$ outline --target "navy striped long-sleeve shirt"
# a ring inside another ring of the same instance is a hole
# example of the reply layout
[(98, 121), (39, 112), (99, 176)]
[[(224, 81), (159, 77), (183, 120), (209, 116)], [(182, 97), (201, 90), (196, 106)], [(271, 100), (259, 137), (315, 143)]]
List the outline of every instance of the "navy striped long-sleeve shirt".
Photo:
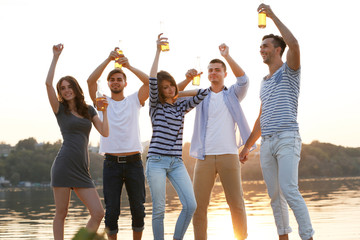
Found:
[(197, 95), (193, 97), (180, 98), (173, 104), (166, 103), (162, 104), (158, 98), (158, 86), (156, 78), (150, 78), (149, 85), (150, 85), (149, 104), (149, 108), (153, 131), (152, 137), (147, 155), (165, 155), (182, 157), (182, 144), (184, 120), (185, 114), (198, 105), (209, 93), (209, 89), (199, 89)]

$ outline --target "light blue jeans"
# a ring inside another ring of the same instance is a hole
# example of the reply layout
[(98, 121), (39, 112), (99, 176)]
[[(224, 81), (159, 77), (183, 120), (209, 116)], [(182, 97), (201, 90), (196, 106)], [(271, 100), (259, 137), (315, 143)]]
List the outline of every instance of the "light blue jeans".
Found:
[(146, 165), (146, 175), (148, 184), (149, 184), (153, 207), (152, 214), (152, 225), (154, 240), (164, 240), (164, 225), (163, 221), (164, 219), (166, 199), (165, 195), (166, 191), (166, 177), (168, 178), (175, 189), (178, 195), (182, 205), (182, 210), (177, 220), (177, 221), (173, 238), (177, 240), (182, 240), (189, 225), (196, 208), (196, 203), (192, 183), (182, 159), (180, 157), (157, 155), (152, 155), (148, 157)]
[(314, 233), (306, 204), (298, 188), (298, 167), (300, 159), (301, 147), (301, 139), (298, 131), (287, 131), (283, 132), (279, 132), (269, 136), (265, 136), (261, 138), (260, 159), (263, 176), (266, 183), (269, 196), (271, 199), (271, 205), (273, 212), (277, 229), (279, 235), (289, 234), (292, 230), (289, 224), (288, 204), (293, 211), (299, 227), (299, 234), (302, 240), (306, 240), (310, 239)]

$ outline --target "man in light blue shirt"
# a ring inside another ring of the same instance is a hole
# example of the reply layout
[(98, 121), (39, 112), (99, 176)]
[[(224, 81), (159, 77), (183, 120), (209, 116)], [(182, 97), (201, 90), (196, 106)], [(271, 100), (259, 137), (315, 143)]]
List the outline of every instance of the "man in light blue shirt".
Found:
[[(280, 240), (288, 240), (288, 235), (292, 230), (289, 224), (288, 204), (293, 211), (299, 226), (299, 234), (302, 240), (311, 240), (314, 233), (306, 204), (298, 189), (298, 165), (300, 160), (301, 146), (301, 139), (298, 131), (297, 112), (300, 82), (300, 50), (299, 45), (296, 39), (290, 31), (277, 17), (268, 5), (262, 4), (258, 7), (258, 12), (265, 12), (267, 17), (273, 20), (280, 32), (282, 36), (276, 36), (272, 34), (264, 36), (260, 48), (260, 52), (264, 63), (268, 65), (269, 69), (269, 73), (262, 81), (260, 97), (261, 99), (261, 105), (259, 117), (256, 121), (252, 132), (240, 154), (240, 159), (243, 164), (247, 161), (250, 148), (261, 135), (260, 161), (264, 179), (266, 183)], [(287, 44), (289, 47), (285, 64), (282, 60), (282, 55)]]
[(238, 152), (239, 147), (243, 145), (251, 132), (243, 112), (240, 103), (245, 96), (249, 86), (248, 78), (243, 70), (232, 58), (229, 53), (229, 47), (222, 43), (219, 47), (221, 55), (225, 58), (237, 80), (235, 84), (228, 88), (224, 84), (224, 80), (227, 75), (225, 63), (219, 59), (215, 59), (210, 62), (208, 68), (208, 78), (211, 84), (211, 91), (207, 97), (196, 107), (196, 112), (193, 137), (191, 142), (190, 155), (197, 159), (194, 174), (194, 190), (197, 203), (197, 208), (193, 218), (193, 223), (195, 240), (203, 240), (207, 239), (207, 211), (213, 186), (218, 174), (220, 177), (231, 213), (235, 238), (239, 240), (247, 239), (247, 226), (246, 215), (241, 182), (241, 169)]

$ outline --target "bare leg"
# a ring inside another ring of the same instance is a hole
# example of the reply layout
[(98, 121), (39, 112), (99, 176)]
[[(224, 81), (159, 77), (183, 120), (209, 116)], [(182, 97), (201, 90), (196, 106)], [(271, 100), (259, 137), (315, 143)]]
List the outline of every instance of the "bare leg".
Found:
[(133, 240), (141, 240), (142, 238), (142, 234), (143, 232), (142, 231), (140, 232), (133, 231)]
[(279, 235), (279, 240), (288, 240), (288, 234), (283, 234), (285, 235)]
[(117, 240), (117, 234), (115, 234), (111, 235), (107, 234), (108, 240)]
[(67, 216), (70, 198), (71, 194), (71, 190), (70, 188), (58, 187), (53, 187), (53, 191), (55, 203), (56, 208), (55, 215), (53, 222), (53, 230), (54, 240), (63, 240), (64, 238), (64, 225), (66, 216)]
[(98, 229), (104, 216), (104, 210), (102, 206), (101, 201), (97, 192), (95, 188), (75, 188), (74, 190), (77, 195), (79, 198), (84, 204), (88, 209), (90, 214), (90, 218), (86, 226), (87, 229), (92, 232), (96, 232)]

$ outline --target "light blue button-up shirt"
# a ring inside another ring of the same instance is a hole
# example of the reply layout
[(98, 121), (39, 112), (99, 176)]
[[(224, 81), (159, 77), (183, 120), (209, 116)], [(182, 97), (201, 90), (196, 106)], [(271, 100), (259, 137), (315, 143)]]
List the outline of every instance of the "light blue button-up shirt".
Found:
[[(248, 78), (245, 73), (242, 77), (237, 77), (237, 82), (230, 87), (229, 89), (225, 87), (223, 90), (224, 101), (232, 117), (236, 123), (237, 127), (236, 134), (237, 147), (240, 148), (246, 141), (250, 135), (251, 132), (248, 124), (242, 109), (240, 103), (246, 95), (249, 86), (249, 82)], [(208, 115), (211, 91), (205, 98), (196, 108), (196, 112), (194, 124), (194, 129), (192, 138), (191, 143), (190, 152), (190, 156), (204, 161), (205, 155), (205, 146), (206, 130), (208, 122)], [(251, 148), (255, 148), (255, 145)]]

